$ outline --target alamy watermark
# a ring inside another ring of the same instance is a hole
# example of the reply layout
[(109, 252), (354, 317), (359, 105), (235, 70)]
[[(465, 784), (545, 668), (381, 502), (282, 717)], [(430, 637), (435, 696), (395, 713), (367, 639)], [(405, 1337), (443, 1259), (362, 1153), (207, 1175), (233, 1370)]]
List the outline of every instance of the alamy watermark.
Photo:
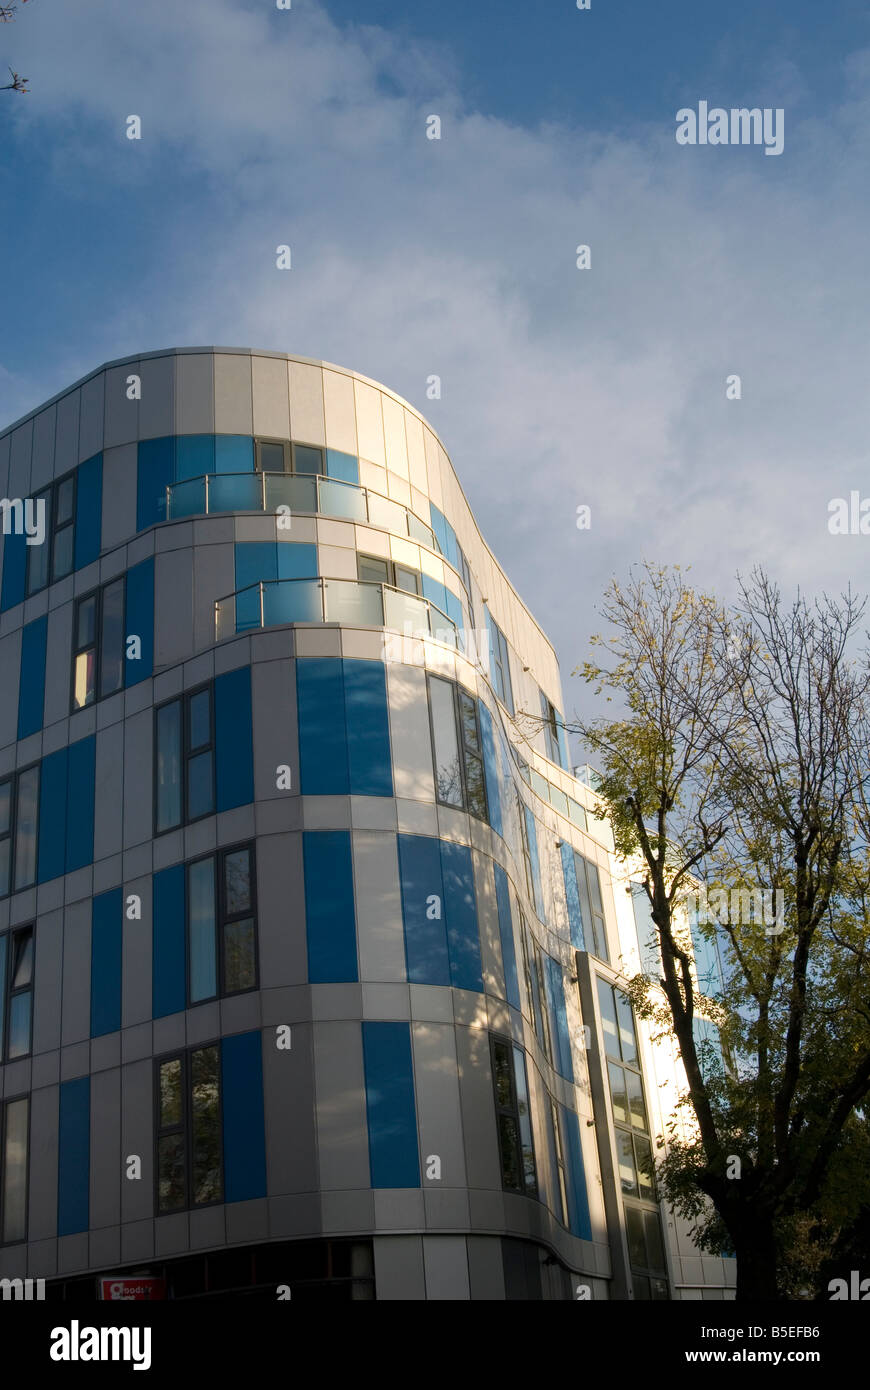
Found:
[(785, 930), (785, 904), (783, 890), (740, 887), (729, 890), (725, 888), (703, 889), (685, 894), (683, 901), (687, 911), (695, 914), (697, 922), (701, 924), (723, 923), (753, 927), (764, 926), (766, 936), (777, 936)]
[(764, 145), (764, 155), (780, 155), (784, 147), (784, 108), (709, 108), (707, 101), (699, 101), (697, 113), (693, 108), (681, 108), (676, 114), (677, 128), (675, 134), (676, 142), (682, 145)]
[(5, 537), (11, 534), (26, 535), (26, 545), (42, 545), (45, 539), (46, 531), (45, 517), (46, 505), (44, 498), (11, 499), (3, 497), (0, 501), (0, 509), (3, 515), (2, 532)]

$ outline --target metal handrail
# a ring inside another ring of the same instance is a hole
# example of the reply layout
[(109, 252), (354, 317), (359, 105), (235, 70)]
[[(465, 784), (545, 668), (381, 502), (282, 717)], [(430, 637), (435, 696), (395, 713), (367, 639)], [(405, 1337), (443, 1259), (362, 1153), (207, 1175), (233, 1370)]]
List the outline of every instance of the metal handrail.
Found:
[[(309, 478), (315, 481), (317, 508), (315, 513), (302, 511), (303, 515), (329, 514), (320, 512), (320, 488), (322, 483), (344, 486), (362, 495), (365, 500), (366, 520), (368, 524), (378, 524), (372, 522), (369, 496), (377, 498), (399, 508), (404, 514), (406, 522), (406, 535), (419, 541), (419, 537), (413, 537), (409, 523), (411, 516), (423, 528), (431, 539), (431, 546), (443, 559), (447, 560), (430, 525), (404, 504), (386, 495), (377, 492), (367, 486), (322, 474), (292, 473), (280, 473), (258, 470), (261, 481), (261, 509), (265, 513), (267, 479), (290, 478)], [(239, 478), (256, 477), (257, 473), (216, 473), (199, 475), (165, 485), (166, 519), (171, 520), (172, 494), (176, 488), (202, 481), (204, 485), (204, 515), (209, 515), (209, 480), (216, 478)]]

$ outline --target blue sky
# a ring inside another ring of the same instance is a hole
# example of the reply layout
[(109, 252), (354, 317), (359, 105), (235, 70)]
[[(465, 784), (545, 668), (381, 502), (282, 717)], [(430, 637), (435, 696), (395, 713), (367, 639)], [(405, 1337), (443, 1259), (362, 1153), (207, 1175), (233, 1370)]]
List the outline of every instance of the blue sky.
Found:
[[(856, 488), (867, 491), (870, 168), (870, 12), (863, 3), (756, 0), (724, 5), (595, 0), (587, 13), (568, 3), (319, 4), (298, 0), (284, 13), (267, 0), (29, 1), (14, 25), (0, 26), (0, 58), (30, 79), (31, 94), (0, 93), (3, 301), (0, 335), (0, 419), (7, 423), (108, 358), (174, 345), (220, 344), (270, 348), (338, 362), (385, 382), (420, 408), (443, 437), (486, 537), (560, 652), (569, 713), (582, 696), (568, 674), (585, 655), (602, 586), (641, 557), (692, 565), (695, 582), (727, 593), (735, 572), (763, 562), (788, 590), (867, 586), (866, 538), (829, 536), (827, 502)], [(674, 140), (676, 110), (699, 103), (784, 108), (785, 152), (768, 158), (760, 147), (679, 147)], [(292, 245), (293, 271), (275, 270), (275, 246)], [(426, 115), (441, 115), (442, 140), (425, 140)], [(725, 401), (726, 376), (741, 375), (742, 400)], [(127, 115), (142, 116), (143, 140), (125, 139)], [(576, 270), (577, 244), (592, 246), (591, 270)], [(592, 530), (576, 530), (577, 505), (592, 507)], [(429, 374), (442, 376), (442, 400), (425, 399)]]

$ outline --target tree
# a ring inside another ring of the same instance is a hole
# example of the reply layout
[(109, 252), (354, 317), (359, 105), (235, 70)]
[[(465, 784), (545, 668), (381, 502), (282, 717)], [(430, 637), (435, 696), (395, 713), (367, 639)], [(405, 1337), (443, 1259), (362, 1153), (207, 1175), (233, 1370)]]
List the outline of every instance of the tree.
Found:
[[(608, 654), (580, 668), (585, 679), (622, 705), (622, 717), (587, 721), (575, 727), (601, 768), (602, 815), (611, 821), (618, 853), (640, 862), (661, 955), (661, 979), (639, 976), (629, 986), (637, 1010), (676, 1034), (688, 1085), (683, 1103), (694, 1122), (687, 1136), (674, 1125), (669, 1150), (657, 1170), (664, 1194), (681, 1214), (693, 1219), (701, 1248), (737, 1253), (739, 1300), (787, 1297), (798, 1246), (814, 1232), (822, 1250), (833, 1238), (832, 1220), (846, 1226), (869, 1197), (867, 1170), (850, 1162), (855, 1117), (870, 1088), (870, 816), (867, 798), (868, 672), (852, 651), (864, 607), (850, 596), (808, 604), (799, 596), (788, 608), (763, 572), (755, 571), (731, 609), (687, 586), (679, 571), (643, 566), (624, 589), (612, 582), (602, 611), (613, 633), (592, 642)], [(721, 982), (703, 994), (686, 937), (686, 897), (699, 878), (729, 894), (731, 911), (695, 925), (696, 942), (720, 940), (726, 964)], [(701, 1016), (718, 1025), (725, 1064), (697, 1033)], [(782, 895), (782, 921), (774, 925), (756, 906), (777, 889)]]
[[(0, 87), (0, 90), (12, 90), (27, 93), (26, 83), (29, 79), (19, 76), (10, 66), (9, 70), (13, 81)], [(0, 5), (0, 22), (6, 23), (14, 21), (18, 0), (14, 0), (14, 3)], [(28, 0), (19, 0), (23, 5)]]

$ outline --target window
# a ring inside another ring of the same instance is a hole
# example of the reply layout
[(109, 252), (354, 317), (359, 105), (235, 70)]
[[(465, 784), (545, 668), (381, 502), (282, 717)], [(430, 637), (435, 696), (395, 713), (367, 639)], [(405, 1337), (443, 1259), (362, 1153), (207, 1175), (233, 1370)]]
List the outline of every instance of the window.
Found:
[(546, 989), (540, 948), (529, 930), (525, 916), (521, 913), (521, 941), (526, 988), (533, 1029), (547, 1060), (552, 1062), (552, 1042), (549, 1024), (548, 1010), (546, 1006)]
[(636, 1203), (655, 1203), (657, 1199), (652, 1168), (652, 1152), (635, 1025), (631, 1005), (624, 994), (599, 977), (597, 984), (609, 1086), (613, 1113), (618, 1176), (623, 1199), (636, 1298), (650, 1299), (669, 1298), (657, 1210), (650, 1207), (644, 1208)]
[(542, 691), (540, 691), (541, 708), (544, 722), (543, 726), (546, 754), (550, 761), (561, 767), (561, 758), (559, 744), (559, 732), (555, 708)]
[(482, 747), (477, 701), (458, 685), (439, 677), (429, 676), (428, 682), (436, 793), (436, 799), (442, 804), (465, 810), (485, 822), (488, 818)]
[(358, 576), (361, 581), (385, 584), (419, 596), (421, 590), (420, 574), (408, 567), (386, 559), (359, 554), (358, 559)]
[(289, 442), (257, 439), (255, 443), (255, 449), (256, 471), (272, 473), (290, 473), (292, 468), (291, 451)]
[(549, 1106), (551, 1131), (553, 1138), (553, 1153), (558, 1183), (558, 1191), (562, 1224), (567, 1228), (569, 1224), (569, 1212), (567, 1194), (566, 1172), (559, 1114), (556, 1102), (550, 1097)]
[(658, 939), (658, 930), (652, 918), (650, 902), (643, 884), (635, 882), (630, 884), (639, 953), (642, 971), (656, 979), (660, 978), (662, 971)]
[(458, 568), (462, 579), (470, 602), (472, 591), (470, 571), (466, 557), (461, 547), (457, 543), (457, 548)]
[(243, 992), (255, 988), (257, 980), (254, 846), (244, 845), (199, 860), (187, 866), (187, 898), (189, 1003), (193, 1005), (211, 999)]
[(39, 799), (39, 767), (35, 765), (0, 781), (0, 898), (31, 886), (36, 882), (38, 809)]
[(669, 1293), (665, 1260), (658, 1211), (643, 1210), (629, 1206), (626, 1210), (626, 1227), (634, 1293), (635, 1299), (643, 1301), (669, 1301)]
[(223, 1200), (222, 1136), (219, 1045), (213, 1045), (161, 1059), (156, 1064), (157, 1075), (156, 1176), (158, 1214), (162, 1214), (214, 1204)]
[[(581, 926), (585, 943), (585, 949), (602, 960), (609, 961), (606, 927), (598, 866), (574, 850), (573, 860), (576, 877), (580, 911)], [(567, 881), (568, 870), (563, 861)]]
[(326, 475), (324, 449), (316, 446), (297, 444), (282, 440), (256, 439), (255, 444), (256, 471), (274, 473), (291, 473), (313, 475)]
[(0, 1062), (12, 1061), (25, 1056), (31, 1052), (31, 1030), (34, 945), (33, 927), (29, 926), (0, 934)]
[(0, 1244), (20, 1243), (26, 1239), (27, 1189), (29, 1132), (29, 1098), (23, 1097), (0, 1103)]
[(214, 812), (215, 806), (213, 690), (210, 684), (158, 707), (155, 713), (156, 738), (156, 832), (160, 833), (197, 820)]
[(122, 577), (76, 602), (74, 628), (72, 710), (78, 710), (123, 688), (125, 667), (125, 601), (126, 579)]
[(514, 712), (508, 646), (503, 634), (487, 611), (487, 618), (490, 635), (491, 661), (490, 670), (493, 686), (498, 697), (512, 716)]
[(27, 546), (27, 594), (32, 594), (71, 573), (73, 569), (74, 556), (76, 477), (72, 472), (36, 496), (35, 503), (45, 505), (45, 540), (43, 545)]
[(537, 1197), (537, 1183), (524, 1053), (520, 1048), (506, 1039), (491, 1036), (491, 1053), (503, 1188), (507, 1190)]

